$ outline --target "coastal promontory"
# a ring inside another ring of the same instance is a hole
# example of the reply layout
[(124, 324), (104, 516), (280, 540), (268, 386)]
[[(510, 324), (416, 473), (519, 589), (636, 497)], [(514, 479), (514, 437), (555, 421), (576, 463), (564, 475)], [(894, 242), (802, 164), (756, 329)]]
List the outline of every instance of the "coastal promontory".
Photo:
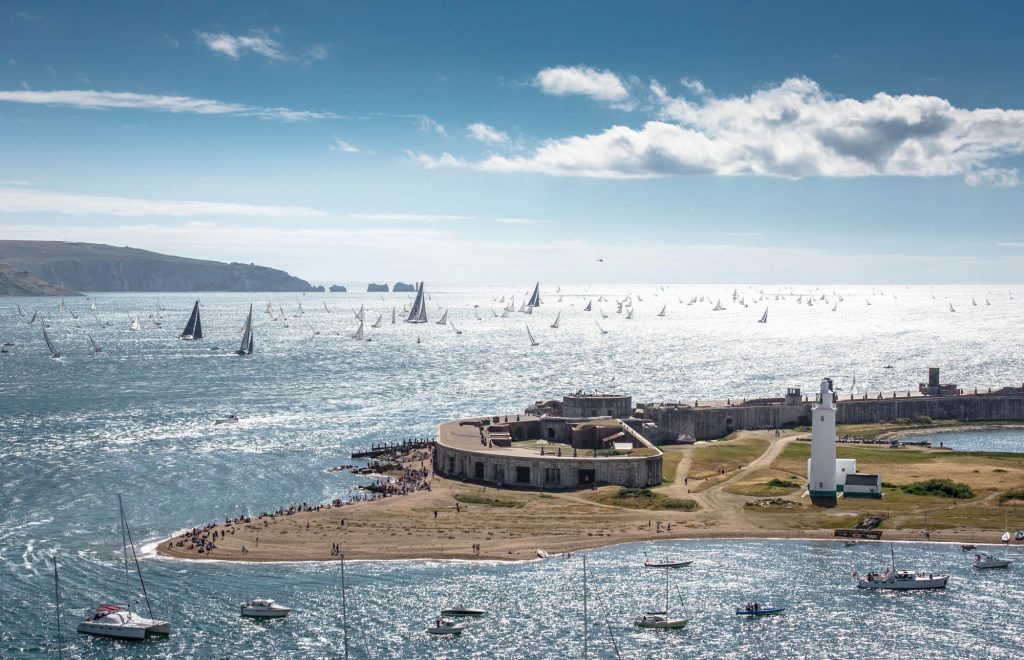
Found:
[(227, 263), (168, 255), (134, 248), (80, 242), (0, 240), (0, 262), (4, 262), (17, 271), (24, 271), (44, 282), (63, 290), (127, 292), (223, 291), (312, 292), (316, 290), (310, 283), (281, 270), (248, 263)]
[(394, 287), (392, 289), (393, 292), (416, 292), (416, 287), (412, 284), (408, 284), (400, 281), (395, 283)]
[(51, 284), (33, 275), (27, 271), (17, 269), (7, 264), (0, 262), (0, 296), (70, 296), (81, 295), (74, 291)]

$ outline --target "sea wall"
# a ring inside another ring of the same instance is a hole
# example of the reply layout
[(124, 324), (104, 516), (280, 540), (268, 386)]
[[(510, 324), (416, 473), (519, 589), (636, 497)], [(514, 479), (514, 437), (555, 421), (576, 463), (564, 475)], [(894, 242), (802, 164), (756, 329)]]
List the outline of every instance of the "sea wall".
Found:
[[(938, 397), (903, 395), (895, 398), (846, 400), (837, 402), (837, 424), (859, 424), (885, 422), (922, 417), (968, 421), (1024, 421), (1024, 395), (970, 395)], [(811, 403), (800, 404), (740, 405), (709, 407), (696, 407), (674, 404), (656, 404), (645, 407), (645, 418), (653, 420), (661, 428), (684, 436), (692, 441), (721, 438), (736, 430), (758, 430), (810, 424)]]

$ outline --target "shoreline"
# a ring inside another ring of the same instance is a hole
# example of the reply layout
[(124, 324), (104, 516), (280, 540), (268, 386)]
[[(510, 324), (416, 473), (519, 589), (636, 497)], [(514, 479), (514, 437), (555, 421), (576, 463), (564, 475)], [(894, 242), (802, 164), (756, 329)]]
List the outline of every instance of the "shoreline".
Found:
[[(564, 491), (507, 489), (446, 479), (433, 474), (422, 452), (394, 458), (404, 468), (388, 478), (404, 488), (365, 501), (294, 507), (183, 530), (146, 546), (145, 551), (163, 559), (211, 562), (294, 563), (339, 561), (341, 551), (350, 561), (478, 561), (509, 562), (536, 560), (538, 547), (555, 556), (630, 543), (716, 539), (846, 541), (855, 539), (834, 536), (834, 529), (855, 527), (868, 514), (883, 516), (882, 542), (919, 542), (999, 546), (1005, 513), (1011, 513), (1011, 532), (1024, 527), (1024, 507), (1014, 502), (999, 505), (998, 494), (1024, 481), (1024, 457), (959, 455), (955, 452), (866, 446), (856, 449), (866, 470), (875, 470), (899, 485), (930, 478), (952, 478), (973, 483), (978, 495), (966, 500), (904, 494), (899, 488), (890, 488), (881, 500), (841, 497), (834, 508), (813, 507), (800, 488), (784, 492), (765, 492), (768, 480), (797, 477), (806, 460), (807, 444), (795, 441), (801, 433), (742, 432), (735, 439), (702, 445), (666, 447), (664, 482), (641, 497), (616, 486)], [(682, 500), (693, 504), (688, 509), (662, 505)], [(771, 499), (779, 506), (748, 506)]]

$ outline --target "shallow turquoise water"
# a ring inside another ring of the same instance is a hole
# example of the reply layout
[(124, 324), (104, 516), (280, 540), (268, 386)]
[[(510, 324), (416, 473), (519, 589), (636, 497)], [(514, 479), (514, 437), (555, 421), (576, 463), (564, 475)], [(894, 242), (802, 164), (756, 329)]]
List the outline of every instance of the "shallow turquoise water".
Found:
[[(931, 366), (943, 366), (944, 380), (982, 387), (1019, 382), (1024, 359), (1014, 345), (1024, 307), (995, 290), (992, 306), (962, 307), (961, 299), (985, 296), (982, 288), (943, 290), (891, 288), (885, 296), (851, 288), (839, 310), (770, 301), (770, 323), (756, 324), (764, 305), (740, 308), (728, 299), (733, 287), (606, 287), (609, 300), (631, 288), (644, 297), (632, 322), (614, 313), (614, 302), (601, 304), (609, 319), (578, 311), (600, 291), (566, 286), (562, 305), (553, 291), (535, 315), (494, 319), (499, 289), (432, 290), (431, 317), (445, 304), (463, 335), (433, 324), (388, 324), (391, 307), (409, 302), (407, 294), (303, 296), (306, 315), (297, 319), (295, 295), (204, 294), (204, 341), (178, 341), (194, 296), (162, 295), (163, 328), (154, 327), (157, 296), (95, 295), (101, 327), (81, 299), (67, 300), (78, 320), (48, 299), (0, 300), (0, 341), (17, 344), (0, 362), (0, 656), (29, 657), (53, 650), (51, 555), (59, 555), (69, 620), (74, 624), (96, 602), (118, 599), (120, 554), (115, 493), (122, 492), (137, 540), (152, 541), (194, 524), (298, 502), (321, 502), (350, 493), (361, 478), (325, 471), (372, 442), (431, 435), (437, 422), (457, 416), (520, 410), (531, 401), (583, 388), (629, 392), (639, 401), (766, 395), (796, 384), (810, 390), (823, 375), (835, 375), (841, 384), (884, 389), (913, 387)], [(885, 561), (885, 548), (802, 543), (725, 541), (680, 543), (680, 552), (698, 560), (676, 578), (674, 597), (692, 625), (677, 635), (638, 633), (628, 622), (664, 593), (637, 565), (638, 548), (626, 546), (590, 552), (596, 615), (592, 651), (606, 658), (612, 654), (608, 621), (625, 657), (728, 656), (847, 656), (857, 652), (904, 656), (1011, 655), (1020, 636), (1021, 567), (975, 575), (957, 548), (912, 546), (900, 550), (907, 567), (953, 572), (949, 593), (890, 597), (853, 591), (849, 572), (879, 567)], [(580, 567), (575, 559), (513, 565), (362, 563), (349, 565), (353, 647), (355, 657), (571, 657), (578, 652)], [(173, 620), (176, 633), (162, 642), (128, 645), (73, 635), (76, 653), (86, 657), (330, 657), (341, 649), (337, 567), (321, 565), (210, 565), (146, 559), (143, 566), (157, 614)], [(429, 640), (422, 630), (440, 606), (462, 595), (493, 610), (459, 640)], [(263, 625), (237, 619), (236, 604), (250, 595), (272, 597), (301, 609), (289, 620)], [(753, 597), (788, 605), (792, 611), (772, 621), (736, 622), (729, 607)], [(232, 353), (248, 302), (257, 302), (256, 356), (241, 359)], [(48, 359), (39, 329), (18, 316), (14, 305), (45, 312), (64, 360)], [(351, 340), (358, 305), (387, 317), (369, 344)], [(677, 303), (701, 292), (724, 300), (725, 313)], [(288, 326), (261, 313), (269, 298), (288, 311)], [(242, 416), (240, 425), (214, 427), (213, 419), (230, 411)], [(142, 332), (128, 332), (128, 314), (142, 314)], [(542, 344), (533, 350), (525, 339), (526, 322)], [(98, 356), (89, 351), (87, 331), (105, 348)], [(945, 294), (959, 304), (955, 315), (945, 310)], [(561, 329), (548, 327), (562, 307)]]

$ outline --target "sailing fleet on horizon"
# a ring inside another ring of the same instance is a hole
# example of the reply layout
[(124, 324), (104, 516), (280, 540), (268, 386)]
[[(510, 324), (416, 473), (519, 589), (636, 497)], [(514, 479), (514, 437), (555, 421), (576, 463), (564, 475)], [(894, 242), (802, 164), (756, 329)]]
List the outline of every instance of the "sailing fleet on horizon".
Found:
[[(806, 291), (795, 290), (791, 287), (774, 291), (751, 287), (745, 294), (734, 288), (731, 295), (732, 305), (741, 311), (759, 303), (765, 304), (757, 324), (769, 324), (769, 303), (794, 303), (812, 308), (816, 302), (829, 306), (832, 312), (838, 311), (840, 304), (848, 302), (845, 295), (834, 290), (829, 293), (819, 288)], [(557, 309), (550, 329), (559, 330), (563, 325), (564, 313), (575, 306), (574, 301), (588, 301), (576, 314), (596, 313), (602, 320), (610, 317), (599, 303), (610, 302), (604, 294), (588, 295), (589, 287), (584, 286), (565, 294), (558, 284), (554, 293), (548, 297), (557, 299)], [(491, 298), (500, 305), (501, 313), (492, 308), (491, 317), (507, 319), (512, 314), (532, 315), (542, 304), (540, 282), (517, 299), (517, 294)], [(398, 321), (398, 305), (393, 303), (387, 311), (376, 310), (377, 319), (367, 326), (367, 310), (362, 303), (353, 313), (358, 325), (350, 331), (352, 340), (371, 341), (369, 330), (383, 331), (387, 314), (393, 326)], [(403, 322), (426, 325), (431, 297), (422, 282), (418, 282), (412, 305), (402, 305)], [(281, 303), (266, 302), (265, 315), (289, 328), (289, 318), (301, 319), (314, 337), (322, 333), (308, 321), (301, 300), (296, 300), (296, 311), (290, 318)], [(36, 309), (26, 323), (40, 326), (43, 342), (53, 359), (63, 359), (65, 353), (46, 329), (51, 328), (51, 322)], [(189, 318), (179, 338), (186, 341), (204, 339), (201, 300), (195, 300)], [(250, 357), (255, 351), (254, 307), (252, 303), (240, 331), (242, 340), (235, 354)], [(642, 295), (627, 292), (623, 298), (614, 298), (615, 314), (627, 321), (633, 320), (644, 299)], [(687, 299), (675, 294), (675, 303), (685, 308), (705, 306), (714, 312), (727, 311), (722, 298), (705, 295), (692, 295)], [(435, 304), (440, 314), (435, 324), (449, 329), (453, 334), (463, 335), (450, 314), (451, 308)], [(528, 324), (523, 323), (524, 343), (531, 348), (540, 346), (543, 341)], [(158, 297), (155, 314), (149, 314), (149, 323), (160, 329), (166, 308)], [(100, 320), (95, 299), (90, 297), (88, 307), (97, 326), (101, 330), (111, 326), (110, 320)], [(869, 307), (876, 296), (899, 301), (898, 294), (874, 289), (863, 298)], [(90, 322), (77, 314), (62, 298), (57, 308), (69, 314), (76, 326)], [(142, 317), (138, 314), (129, 314), (128, 331), (144, 334)], [(672, 317), (669, 303), (663, 301), (650, 313), (653, 318)], [(104, 349), (91, 331), (85, 337), (93, 354), (101, 353)], [(669, 285), (658, 285), (652, 297), (668, 297)], [(982, 306), (970, 295), (971, 307), (992, 306), (990, 295), (986, 295)], [(472, 306), (472, 319), (482, 321), (478, 304)], [(326, 300), (320, 300), (324, 315), (333, 313)], [(0, 348), (0, 352), (7, 353), (16, 345), (7, 341)], [(606, 336), (610, 331), (595, 320), (598, 333)], [(958, 312), (947, 295), (946, 301), (948, 312)], [(18, 317), (26, 317), (19, 302), (15, 307)], [(1011, 291), (1006, 293), (1009, 300), (1015, 300)], [(422, 343), (422, 336), (416, 335), (416, 343)]]

